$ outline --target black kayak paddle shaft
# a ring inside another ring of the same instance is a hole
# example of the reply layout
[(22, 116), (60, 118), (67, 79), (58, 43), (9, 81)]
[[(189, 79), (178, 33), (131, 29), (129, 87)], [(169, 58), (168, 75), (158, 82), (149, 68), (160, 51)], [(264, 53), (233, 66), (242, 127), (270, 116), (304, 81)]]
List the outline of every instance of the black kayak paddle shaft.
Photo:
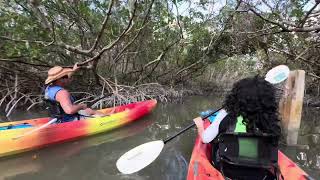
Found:
[[(195, 123), (194, 122), (185, 128), (181, 130), (174, 135), (165, 139), (164, 141), (163, 139), (164, 144), (165, 144), (173, 139), (179, 135), (183, 133), (194, 126), (195, 126)], [(203, 120), (211, 116), (215, 113), (221, 110), (223, 107), (222, 107), (217, 110), (213, 112), (202, 118)]]

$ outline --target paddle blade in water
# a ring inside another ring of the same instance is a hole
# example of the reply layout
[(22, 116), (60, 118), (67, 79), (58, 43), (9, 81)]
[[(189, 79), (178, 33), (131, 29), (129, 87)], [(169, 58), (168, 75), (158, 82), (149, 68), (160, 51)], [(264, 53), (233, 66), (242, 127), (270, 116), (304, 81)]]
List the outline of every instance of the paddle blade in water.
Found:
[(136, 172), (142, 169), (147, 166), (151, 163), (158, 157), (162, 150), (164, 146), (164, 142), (161, 140), (157, 140), (159, 141), (154, 141), (146, 143), (145, 143), (134, 148), (124, 154), (117, 160), (116, 165), (119, 171), (124, 174), (131, 174)]
[(266, 75), (265, 80), (271, 83), (272, 84), (277, 84), (287, 79), (289, 75), (290, 70), (289, 69), (286, 65), (281, 65), (277, 66), (268, 71), (268, 73)]

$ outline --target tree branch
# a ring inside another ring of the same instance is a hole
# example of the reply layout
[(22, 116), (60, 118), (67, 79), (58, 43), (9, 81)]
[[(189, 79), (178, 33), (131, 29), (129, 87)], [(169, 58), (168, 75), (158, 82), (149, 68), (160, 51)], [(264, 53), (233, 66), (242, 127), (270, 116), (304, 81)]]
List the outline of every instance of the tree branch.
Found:
[(318, 5), (320, 2), (316, 2), (316, 4), (307, 12), (305, 16), (301, 21), (299, 25), (300, 28), (303, 27), (306, 22), (306, 20), (307, 20), (309, 16), (312, 12)]
[(18, 63), (32, 66), (47, 67), (53, 67), (49, 65), (37, 64), (29, 63), (18, 60), (14, 60), (10, 59), (0, 58), (0, 61), (8, 63)]
[(318, 76), (313, 73), (306, 73), (309, 75), (315, 78), (320, 79), (320, 76)]
[(173, 2), (175, 6), (177, 15), (176, 16), (176, 20), (179, 27), (180, 33), (181, 38), (183, 39), (184, 38), (183, 36), (183, 32), (180, 22), (179, 17), (180, 15), (179, 14), (178, 5), (177, 7), (177, 2), (176, 1), (178, 0), (173, 0)]
[(111, 1), (109, 4), (109, 5), (108, 9), (107, 14), (102, 24), (101, 30), (100, 31), (96, 38), (94, 43), (91, 48), (91, 49), (88, 50), (88, 53), (91, 53), (97, 46), (101, 38), (106, 27), (106, 25), (108, 21), (111, 14), (111, 11), (113, 4), (114, 1), (112, 0)]
[(132, 27), (132, 23), (135, 16), (136, 8), (137, 1), (135, 1), (134, 6), (134, 10), (127, 26), (117, 39), (115, 40), (110, 44), (106, 46), (101, 50), (94, 56), (93, 57), (88, 59), (83, 62), (79, 63), (79, 65), (83, 65), (96, 60), (100, 58), (103, 53), (108, 50), (115, 46), (115, 44), (119, 42), (131, 29)]
[(50, 46), (55, 45), (68, 50), (75, 53), (80, 54), (87, 56), (92, 56), (88, 54), (87, 50), (81, 50), (73, 46), (67, 45), (65, 43), (59, 42), (55, 43), (46, 41), (32, 40), (20, 40), (7, 37), (3, 36), (0, 36), (0, 40), (1, 39), (9, 41), (17, 42), (22, 43), (32, 43), (39, 44), (45, 47), (46, 47)]
[(29, 4), (32, 10), (37, 16), (37, 17), (39, 20), (41, 25), (46, 29), (51, 30), (49, 21), (48, 20), (46, 16), (41, 11), (38, 6), (40, 5), (36, 3), (32, 3), (35, 1), (27, 1)]
[(251, 7), (249, 7), (249, 10), (252, 12), (261, 19), (267, 22), (277, 26), (279, 27), (284, 31), (288, 31), (288, 30), (284, 25), (279, 23), (266, 18), (260, 14)]
[(139, 71), (130, 72), (128, 73), (142, 72), (148, 67), (156, 63), (156, 64), (148, 74), (143, 77), (143, 76), (140, 77), (134, 84), (134, 85), (140, 81), (142, 81), (151, 75), (154, 71), (158, 65), (172, 46), (179, 42), (182, 39), (180, 38), (178, 39), (174, 42), (168, 45), (155, 60), (151, 61), (142, 67)]
[(200, 60), (196, 61), (196, 62), (191, 64), (191, 65), (188, 66), (183, 68), (180, 70), (175, 74), (176, 76), (189, 69), (195, 66), (203, 61), (201, 58)]
[(310, 64), (320, 67), (320, 64), (316, 63), (317, 62), (308, 61), (306, 58), (302, 57), (304, 53), (305, 54), (307, 52), (308, 48), (304, 51), (298, 55), (294, 54), (291, 53), (281, 49), (276, 48), (276, 47), (272, 45), (269, 47), (272, 47), (274, 51), (280, 53), (280, 52), (290, 56), (292, 56), (296, 58), (293, 60), (297, 60), (299, 59), (306, 63), (306, 64)]
[[(205, 54), (208, 54), (214, 46), (215, 47), (218, 43), (219, 44), (220, 39), (221, 41), (221, 35), (225, 32), (227, 25), (232, 18), (233, 18), (234, 14), (231, 14), (226, 21), (225, 25), (224, 26), (222, 32), (221, 30), (217, 38), (213, 38), (216, 36), (212, 36), (212, 38), (211, 38), (207, 49)], [(237, 11), (240, 6), (240, 5), (242, 1), (243, 0), (239, 0), (235, 8), (235, 11)]]
[(147, 20), (151, 11), (152, 5), (153, 7), (154, 0), (152, 0), (148, 8), (147, 12), (145, 16), (142, 24), (140, 30), (139, 28), (138, 32), (132, 40), (128, 43), (127, 44), (117, 55), (114, 59), (114, 63), (117, 63), (123, 53), (137, 38), (140, 34), (144, 28), (147, 22)]
[[(294, 24), (290, 22), (285, 22), (284, 20), (284, 24), (280, 23), (281, 22), (274, 21), (265, 17), (259, 13), (252, 7), (251, 8), (250, 4), (246, 3), (249, 7), (249, 11), (253, 12), (253, 13), (261, 19), (269, 23), (279, 27), (280, 29), (281, 27), (281, 32), (307, 32), (318, 31), (320, 30), (320, 26), (307, 27), (303, 27), (304, 24), (308, 17), (314, 9), (319, 3), (316, 3), (316, 5), (312, 7), (310, 11), (308, 12), (307, 13), (303, 20), (301, 21), (300, 26), (294, 25)], [(287, 27), (283, 24), (289, 25), (289, 27)]]
[(291, 28), (287, 29), (288, 31), (286, 32), (307, 32), (320, 31), (320, 25), (318, 26), (309, 27), (297, 28)]
[(20, 40), (7, 37), (3, 36), (0, 36), (0, 39), (7, 40), (5, 41), (10, 41), (22, 43), (34, 43), (42, 45), (46, 47), (46, 46), (50, 46), (52, 42), (41, 41), (35, 40), (36, 41), (32, 40)]

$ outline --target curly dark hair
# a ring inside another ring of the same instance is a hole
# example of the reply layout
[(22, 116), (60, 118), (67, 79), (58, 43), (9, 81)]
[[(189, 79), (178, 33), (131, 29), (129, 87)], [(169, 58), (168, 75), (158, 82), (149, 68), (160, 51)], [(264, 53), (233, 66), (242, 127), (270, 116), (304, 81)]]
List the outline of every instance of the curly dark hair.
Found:
[(244, 120), (243, 121), (247, 128), (247, 132), (254, 132), (255, 128), (257, 128), (264, 133), (268, 133), (280, 137), (281, 133), (281, 129), (279, 124), (278, 111), (278, 104), (276, 100), (275, 93), (275, 89), (272, 84), (268, 82), (263, 78), (257, 75), (258, 76), (243, 79), (235, 83), (231, 91), (227, 96), (224, 102), (224, 106), (230, 117), (235, 123), (238, 116), (242, 116)]

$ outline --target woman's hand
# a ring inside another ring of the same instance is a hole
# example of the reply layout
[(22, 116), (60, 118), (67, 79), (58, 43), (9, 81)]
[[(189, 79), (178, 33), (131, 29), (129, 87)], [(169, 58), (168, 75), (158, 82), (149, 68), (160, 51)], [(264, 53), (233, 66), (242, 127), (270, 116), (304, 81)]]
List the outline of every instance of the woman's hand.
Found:
[(94, 110), (90, 108), (86, 108), (85, 110), (84, 108), (85, 113), (91, 116), (96, 117), (101, 117), (108, 116), (108, 114), (105, 114), (101, 112), (97, 111)]
[(199, 130), (199, 127), (202, 127), (203, 129), (203, 121), (201, 117), (198, 117), (194, 119), (193, 120)]
[(90, 108), (85, 108), (84, 110), (86, 114), (90, 115), (94, 115), (95, 113), (95, 111)]
[(202, 118), (200, 117), (198, 117), (194, 119), (193, 120), (196, 125), (198, 130), (198, 134), (201, 138), (202, 140), (202, 135), (204, 131), (204, 127)]
[(109, 114), (105, 114), (101, 112), (97, 111), (96, 110), (94, 116), (97, 117), (103, 117), (111, 115)]
[(75, 71), (76, 71), (81, 68), (78, 66), (78, 63), (74, 63), (76, 64), (74, 65), (72, 70)]

